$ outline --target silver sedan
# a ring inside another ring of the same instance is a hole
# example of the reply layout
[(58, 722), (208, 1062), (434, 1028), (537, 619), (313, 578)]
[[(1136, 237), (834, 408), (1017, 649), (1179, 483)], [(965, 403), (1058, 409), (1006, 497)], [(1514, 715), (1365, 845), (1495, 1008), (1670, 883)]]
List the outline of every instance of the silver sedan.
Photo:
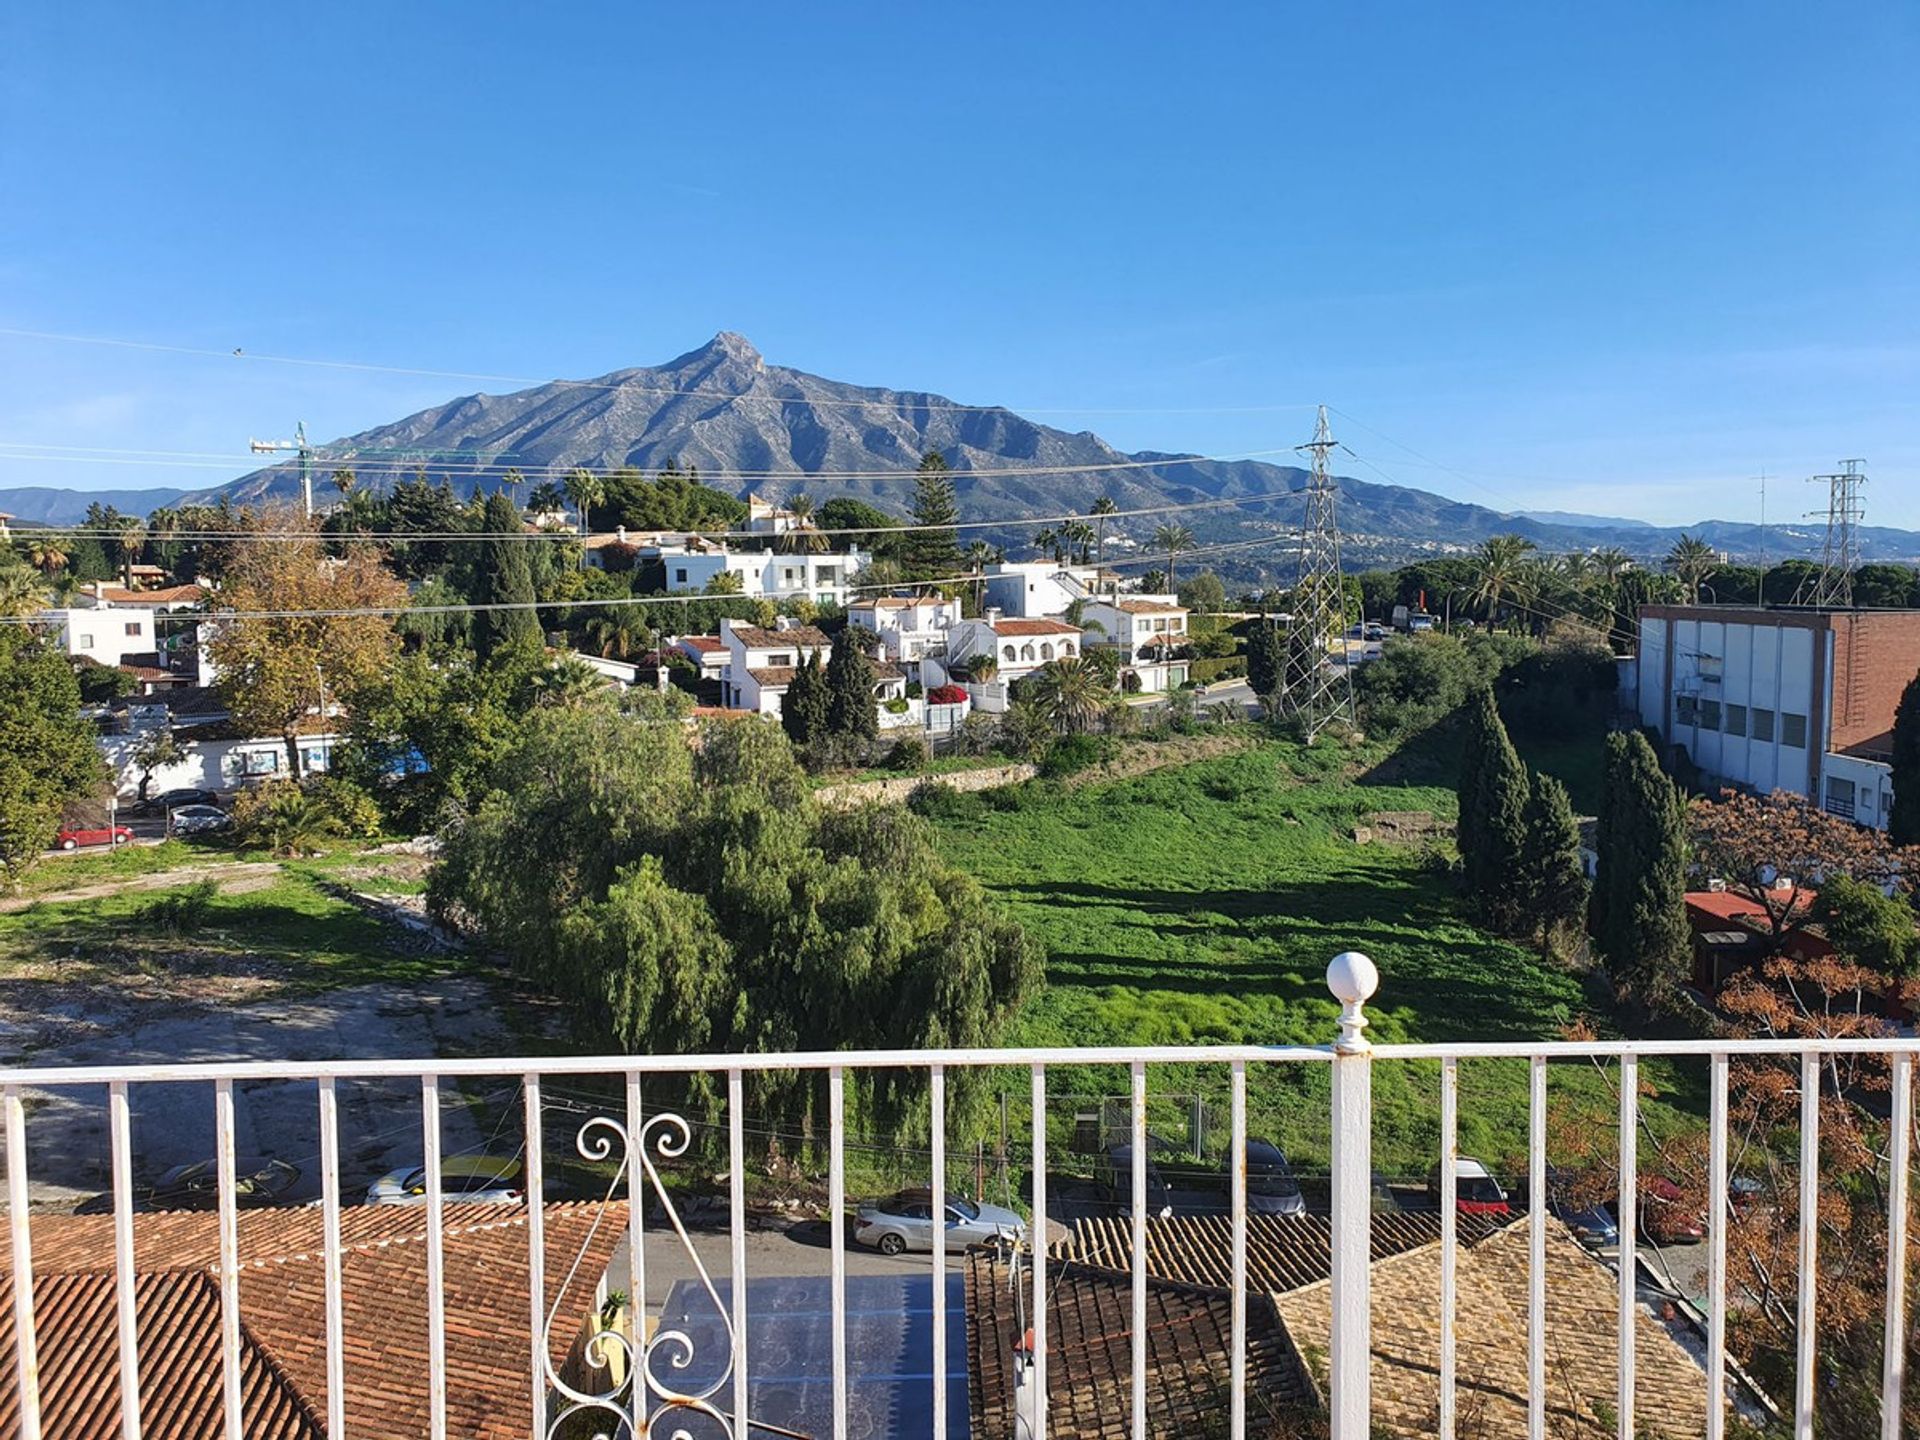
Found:
[[(859, 1210), (855, 1240), (891, 1256), (911, 1251), (930, 1252), (933, 1248), (933, 1210), (929, 1190), (907, 1191), (885, 1200), (864, 1203)], [(1016, 1243), (1025, 1237), (1026, 1223), (1017, 1213), (1000, 1207), (976, 1204), (962, 1198), (950, 1198), (945, 1203), (945, 1244), (952, 1251), (998, 1242)]]

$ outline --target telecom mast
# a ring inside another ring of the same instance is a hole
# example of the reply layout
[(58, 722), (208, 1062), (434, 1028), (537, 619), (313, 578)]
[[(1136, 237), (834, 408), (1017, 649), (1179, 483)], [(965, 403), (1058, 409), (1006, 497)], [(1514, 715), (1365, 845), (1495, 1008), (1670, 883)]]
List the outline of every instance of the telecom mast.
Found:
[(1851, 608), (1853, 604), (1852, 578), (1861, 562), (1859, 529), (1865, 513), (1861, 490), (1868, 478), (1862, 473), (1865, 459), (1842, 460), (1840, 473), (1811, 477), (1810, 483), (1826, 483), (1829, 495), (1820, 572), (1805, 603), (1820, 608)]
[[(1298, 580), (1295, 589), (1279, 699), (1282, 714), (1296, 719), (1304, 738), (1311, 741), (1327, 723), (1337, 719), (1355, 723), (1350, 658), (1346, 651), (1346, 620), (1336, 507), (1337, 487), (1328, 470), (1328, 457), (1335, 448), (1325, 405), (1321, 405), (1312, 441), (1295, 448), (1313, 456), (1300, 535)], [(1339, 663), (1333, 663), (1337, 646)]]
[(312, 481), (313, 448), (308, 444), (303, 421), (297, 423), (295, 438), (290, 441), (262, 441), (250, 439), (249, 444), (251, 452), (258, 454), (297, 452), (302, 490), (304, 513), (310, 519), (314, 513)]

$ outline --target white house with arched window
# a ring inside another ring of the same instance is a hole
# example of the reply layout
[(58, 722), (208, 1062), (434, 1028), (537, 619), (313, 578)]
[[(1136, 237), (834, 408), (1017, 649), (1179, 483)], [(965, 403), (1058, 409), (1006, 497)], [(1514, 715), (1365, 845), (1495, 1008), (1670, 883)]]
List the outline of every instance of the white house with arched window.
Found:
[[(962, 621), (950, 630), (944, 669), (965, 677), (975, 707), (992, 712), (1006, 708), (1008, 688), (1012, 683), (1058, 659), (1081, 657), (1085, 638), (1081, 630), (1063, 620), (1042, 618), (1009, 618), (990, 608), (983, 618)], [(982, 678), (976, 661), (989, 656), (993, 662), (991, 679)]]

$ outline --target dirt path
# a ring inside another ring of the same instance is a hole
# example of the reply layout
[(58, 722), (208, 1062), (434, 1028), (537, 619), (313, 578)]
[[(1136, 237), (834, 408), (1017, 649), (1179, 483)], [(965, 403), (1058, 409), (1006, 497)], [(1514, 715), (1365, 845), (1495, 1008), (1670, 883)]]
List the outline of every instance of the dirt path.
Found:
[(270, 885), (283, 867), (277, 860), (202, 865), (98, 882), (65, 890), (31, 895), (0, 898), (0, 914), (18, 912), (40, 903), (60, 903), (104, 898), (129, 891), (161, 890), (205, 879), (214, 880), (222, 894), (241, 893)]

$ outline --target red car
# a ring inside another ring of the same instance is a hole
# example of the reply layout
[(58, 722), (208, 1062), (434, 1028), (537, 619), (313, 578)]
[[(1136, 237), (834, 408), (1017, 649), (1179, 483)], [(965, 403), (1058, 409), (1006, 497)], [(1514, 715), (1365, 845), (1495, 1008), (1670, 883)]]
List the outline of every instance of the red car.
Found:
[(1639, 1198), (1639, 1224), (1641, 1233), (1657, 1244), (1682, 1244), (1700, 1241), (1706, 1236), (1705, 1216), (1688, 1206), (1682, 1191), (1673, 1182), (1662, 1177), (1652, 1177), (1642, 1181)]
[(118, 826), (76, 824), (63, 827), (55, 837), (55, 847), (65, 851), (71, 851), (83, 846), (105, 845), (110, 844), (118, 846), (134, 840), (133, 832), (126, 827)]

